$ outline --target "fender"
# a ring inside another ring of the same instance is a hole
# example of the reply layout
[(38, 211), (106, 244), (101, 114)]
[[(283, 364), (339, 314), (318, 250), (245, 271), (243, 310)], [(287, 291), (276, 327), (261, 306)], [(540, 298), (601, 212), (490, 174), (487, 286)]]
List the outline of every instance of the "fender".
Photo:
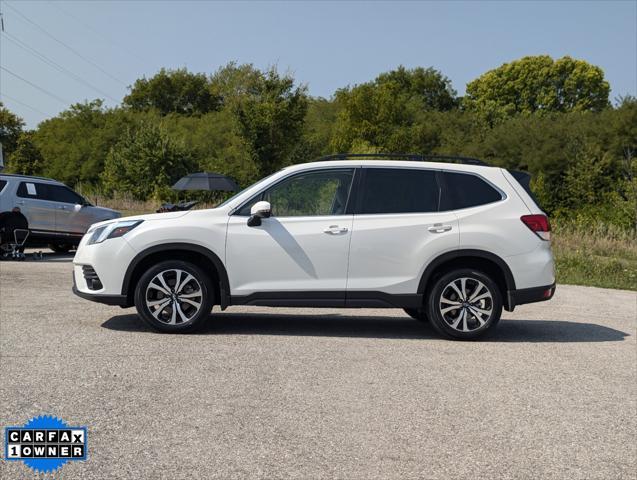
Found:
[(474, 249), (460, 249), (442, 254), (429, 263), (424, 272), (419, 283), (417, 294), (425, 294), (425, 289), (430, 278), (435, 269), (444, 263), (450, 260), (461, 257), (473, 257), (482, 258), (493, 262), (500, 268), (504, 275), (507, 291), (511, 292), (516, 290), (514, 278), (512, 273), (509, 267), (503, 259), (496, 255), (486, 251)]
[(226, 269), (219, 257), (213, 252), (206, 248), (196, 244), (186, 243), (165, 243), (148, 248), (137, 254), (130, 263), (125, 274), (122, 286), (122, 295), (128, 295), (128, 292), (132, 275), (138, 264), (150, 255), (164, 251), (178, 250), (194, 252), (203, 255), (211, 261), (217, 270), (220, 284), (220, 305), (223, 310), (230, 304), (229, 299), (229, 281)]

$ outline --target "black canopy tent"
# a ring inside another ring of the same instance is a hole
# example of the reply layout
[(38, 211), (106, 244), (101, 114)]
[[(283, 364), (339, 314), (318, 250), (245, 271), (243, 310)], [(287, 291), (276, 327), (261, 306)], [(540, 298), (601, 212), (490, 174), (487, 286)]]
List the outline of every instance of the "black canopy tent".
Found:
[[(209, 192), (220, 191), (227, 191), (234, 192), (239, 190), (238, 186), (235, 181), (231, 178), (220, 174), (208, 172), (199, 172), (187, 175), (178, 180), (171, 188), (176, 191), (205, 191)], [(199, 200), (183, 201), (176, 204), (168, 203), (163, 203), (157, 211), (159, 213), (174, 211), (178, 211), (189, 210), (199, 203)]]

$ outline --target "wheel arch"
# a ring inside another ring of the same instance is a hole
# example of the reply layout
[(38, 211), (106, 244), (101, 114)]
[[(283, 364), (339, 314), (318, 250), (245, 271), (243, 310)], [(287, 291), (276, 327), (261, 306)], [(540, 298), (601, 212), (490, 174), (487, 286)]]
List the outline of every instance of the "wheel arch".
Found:
[(228, 277), (226, 269), (220, 258), (212, 251), (205, 247), (196, 244), (186, 243), (167, 243), (150, 247), (137, 254), (129, 264), (123, 280), (121, 293), (127, 297), (128, 302), (131, 306), (135, 287), (145, 268), (161, 260), (171, 260), (175, 259), (189, 261), (203, 266), (214, 275), (215, 293), (219, 304), (223, 310), (229, 305), (229, 294), (230, 290)]
[(516, 291), (515, 281), (509, 266), (502, 258), (490, 252), (474, 249), (461, 249), (445, 253), (437, 257), (427, 265), (420, 280), (417, 293), (426, 295), (430, 288), (434, 280), (446, 272), (454, 268), (475, 268), (493, 277), (501, 292), (504, 306), (508, 311), (512, 311), (515, 305), (510, 292)]
[[(9, 210), (1, 211), (0, 214), (0, 234), (3, 233), (5, 226), (7, 218), (5, 218), (13, 212), (10, 208)], [(26, 229), (30, 231), (29, 225), (29, 221), (27, 217), (23, 214), (27, 222)], [(1, 238), (3, 236), (1, 235), (0, 235)], [(1, 239), (4, 240), (4, 238)]]

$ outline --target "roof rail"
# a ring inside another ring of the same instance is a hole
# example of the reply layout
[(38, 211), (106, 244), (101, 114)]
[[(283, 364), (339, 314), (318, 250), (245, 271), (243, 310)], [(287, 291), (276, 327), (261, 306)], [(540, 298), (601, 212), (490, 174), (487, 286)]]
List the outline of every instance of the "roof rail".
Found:
[(28, 179), (40, 180), (51, 181), (61, 183), (63, 183), (59, 181), (51, 178), (46, 177), (30, 175), (20, 174), (6, 173), (0, 172), (1, 177), (2, 176), (11, 177), (30, 178)]
[(483, 161), (476, 158), (460, 156), (444, 155), (424, 155), (416, 154), (394, 153), (365, 153), (361, 154), (343, 153), (339, 153), (322, 157), (316, 160), (319, 161), (342, 160), (355, 159), (390, 159), (414, 161), (439, 161), (453, 163), (458, 163), (483, 166), (490, 166)]

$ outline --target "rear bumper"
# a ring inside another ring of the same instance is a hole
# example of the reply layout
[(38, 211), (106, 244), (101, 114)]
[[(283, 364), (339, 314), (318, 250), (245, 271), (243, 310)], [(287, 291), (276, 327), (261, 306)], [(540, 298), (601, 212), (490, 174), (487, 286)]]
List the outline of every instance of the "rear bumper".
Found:
[(556, 285), (554, 282), (553, 284), (544, 286), (513, 290), (508, 292), (508, 299), (511, 310), (516, 306), (524, 304), (532, 303), (550, 300), (554, 294), (556, 289)]

